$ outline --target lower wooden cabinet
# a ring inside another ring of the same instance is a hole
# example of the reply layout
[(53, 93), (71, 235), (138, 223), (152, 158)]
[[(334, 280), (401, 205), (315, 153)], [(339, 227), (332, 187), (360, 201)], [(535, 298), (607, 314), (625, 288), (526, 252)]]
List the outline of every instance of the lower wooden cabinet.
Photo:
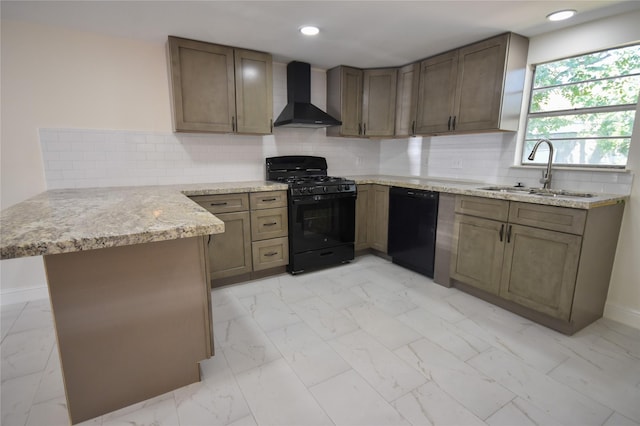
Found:
[(371, 248), (383, 253), (387, 253), (388, 233), (389, 186), (383, 185), (366, 185), (358, 185), (358, 193), (356, 203), (356, 221), (355, 244), (355, 250), (362, 250)]
[(210, 280), (220, 279), (242, 274), (248, 273), (252, 271), (252, 250), (250, 216), (248, 211), (243, 212), (227, 213), (215, 215), (225, 223), (225, 232), (212, 237), (209, 242), (210, 276)]
[(465, 196), (457, 196), (456, 203), (450, 276), (461, 288), (567, 334), (571, 334), (602, 316), (614, 257), (624, 204), (611, 205), (585, 210)]
[(212, 195), (190, 197), (197, 203), (215, 215), (225, 223), (225, 232), (211, 237), (209, 243), (210, 280), (213, 287), (224, 285), (250, 278), (254, 272), (263, 273), (272, 268), (283, 267), (288, 264), (288, 235), (287, 198), (286, 191), (271, 191), (255, 193), (218, 194)]

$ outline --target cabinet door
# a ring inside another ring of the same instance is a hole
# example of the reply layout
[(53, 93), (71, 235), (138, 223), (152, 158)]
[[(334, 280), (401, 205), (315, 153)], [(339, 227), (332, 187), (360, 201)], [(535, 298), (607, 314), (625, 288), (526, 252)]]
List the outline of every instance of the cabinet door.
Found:
[(423, 134), (443, 133), (452, 130), (452, 125), (456, 84), (458, 51), (454, 51), (421, 61), (417, 104), (416, 127), (416, 133)]
[(509, 229), (500, 292), (501, 297), (538, 311), (563, 320), (569, 320), (575, 285), (582, 239), (580, 236), (519, 225), (509, 225)]
[(505, 61), (508, 39), (508, 33), (476, 44), (459, 49), (457, 76), (457, 85), (455, 109), (455, 125), (453, 130), (461, 131), (495, 129), (499, 128), (501, 103), (505, 74)]
[(272, 133), (273, 116), (272, 77), (272, 58), (270, 54), (240, 49), (235, 49), (236, 108), (237, 116), (237, 122), (235, 131), (239, 133), (264, 134)]
[(171, 84), (173, 101), (174, 125), (175, 131), (212, 132), (229, 132), (233, 131), (232, 124), (235, 118), (234, 67), (233, 48), (173, 37), (169, 37), (168, 42), (170, 61)]
[(212, 280), (234, 276), (252, 271), (251, 239), (251, 229), (249, 212), (242, 212), (218, 214), (217, 217), (225, 223), (225, 233), (212, 235), (209, 244), (209, 254), (211, 274)]
[(388, 239), (388, 221), (389, 199), (389, 187), (382, 185), (372, 185), (369, 201), (370, 203), (369, 230), (371, 247), (383, 253), (387, 253)]
[(341, 135), (350, 136), (360, 136), (362, 132), (362, 104), (363, 70), (347, 67), (342, 67), (341, 76), (341, 117), (342, 125), (340, 129)]
[(398, 72), (398, 79), (396, 99), (396, 113), (395, 136), (410, 136), (415, 135), (417, 97), (414, 93), (417, 91), (420, 72), (420, 63), (414, 63), (400, 68)]
[(369, 214), (369, 201), (371, 185), (359, 185), (357, 186), (356, 213), (355, 245), (355, 251), (366, 249), (370, 247), (369, 238), (369, 222), (368, 218)]
[(471, 216), (456, 214), (454, 223), (453, 238), (453, 243), (450, 276), (459, 281), (496, 295), (500, 292), (500, 282), (504, 250), (505, 223)]
[(362, 130), (362, 136), (393, 136), (395, 131), (396, 89), (397, 91), (397, 69), (383, 69), (365, 70), (363, 74), (363, 85)]

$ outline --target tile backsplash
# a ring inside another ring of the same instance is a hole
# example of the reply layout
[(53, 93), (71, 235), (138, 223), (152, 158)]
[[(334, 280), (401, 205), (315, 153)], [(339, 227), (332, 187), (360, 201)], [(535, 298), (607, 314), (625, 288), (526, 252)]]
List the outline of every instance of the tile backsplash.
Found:
[(379, 143), (360, 139), (327, 138), (324, 129), (287, 129), (274, 129), (274, 135), (263, 136), (191, 134), (98, 130), (60, 129), (40, 129), (40, 138), (47, 185), (48, 189), (80, 187), (142, 185), (228, 181), (263, 180), (265, 173), (264, 163), (266, 157), (281, 155), (319, 155), (327, 158), (329, 174), (338, 175), (372, 174), (378, 172)]
[[(278, 155), (317, 155), (326, 157), (331, 175), (354, 175), (377, 174), (448, 178), (479, 181), (494, 184), (515, 185), (518, 181), (527, 186), (539, 186), (540, 169), (513, 167), (516, 142), (514, 133), (502, 133), (411, 138), (395, 140), (375, 140), (326, 137), (325, 130), (283, 128), (274, 130), (274, 135), (258, 136), (215, 134), (194, 134), (100, 130), (64, 129), (40, 129), (40, 137), (47, 185), (49, 189), (80, 187), (171, 184), (185, 183), (258, 180), (264, 179), (264, 158)], [(628, 172), (580, 171), (554, 170), (552, 187), (583, 191), (630, 194), (634, 174)]]

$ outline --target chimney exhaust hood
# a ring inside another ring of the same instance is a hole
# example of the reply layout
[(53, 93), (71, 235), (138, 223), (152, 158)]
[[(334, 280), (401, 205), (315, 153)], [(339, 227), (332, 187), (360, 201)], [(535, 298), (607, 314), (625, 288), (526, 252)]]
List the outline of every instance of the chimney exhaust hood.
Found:
[(322, 128), (331, 126), (342, 125), (341, 121), (337, 120), (317, 107), (310, 103), (310, 64), (302, 62), (294, 61), (287, 64), (287, 98), (288, 102), (286, 106), (274, 123), (274, 127), (291, 127), (314, 128)]

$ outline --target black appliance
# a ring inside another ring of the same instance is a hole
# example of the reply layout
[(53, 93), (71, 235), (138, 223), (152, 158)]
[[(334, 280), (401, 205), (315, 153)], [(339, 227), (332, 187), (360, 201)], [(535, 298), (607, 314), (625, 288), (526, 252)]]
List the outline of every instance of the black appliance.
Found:
[(342, 123), (317, 107), (311, 104), (310, 73), (310, 64), (302, 62), (294, 61), (287, 64), (287, 105), (275, 121), (274, 126), (318, 128), (341, 125)]
[(392, 262), (432, 278), (434, 273), (435, 243), (439, 196), (439, 192), (426, 191), (395, 187), (391, 187), (389, 193), (388, 255), (392, 257)]
[(357, 195), (355, 181), (343, 178), (327, 176), (327, 164), (325, 158), (312, 156), (281, 156), (266, 158), (266, 180), (288, 183), (289, 264), (287, 269), (290, 273), (295, 274), (311, 269), (343, 263), (354, 260), (355, 217), (355, 202)]

